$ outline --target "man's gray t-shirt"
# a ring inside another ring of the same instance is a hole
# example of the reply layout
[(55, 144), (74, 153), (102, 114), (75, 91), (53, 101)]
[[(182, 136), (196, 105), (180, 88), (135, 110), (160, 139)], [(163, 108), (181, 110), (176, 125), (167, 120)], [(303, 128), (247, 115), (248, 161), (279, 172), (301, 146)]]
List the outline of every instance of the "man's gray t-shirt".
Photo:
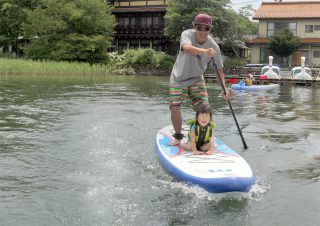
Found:
[(196, 41), (195, 32), (197, 32), (193, 29), (182, 31), (180, 45), (180, 50), (175, 63), (171, 72), (170, 85), (174, 87), (183, 86), (187, 86), (191, 84), (197, 83), (204, 80), (203, 73), (206, 71), (208, 63), (210, 62), (211, 58), (204, 54), (194, 55), (189, 54), (182, 50), (182, 46), (185, 44), (189, 44), (195, 47), (207, 49), (213, 47), (216, 53), (214, 58), (218, 69), (222, 69), (223, 65), (220, 52), (220, 48), (210, 35), (207, 39), (204, 44), (200, 44)]

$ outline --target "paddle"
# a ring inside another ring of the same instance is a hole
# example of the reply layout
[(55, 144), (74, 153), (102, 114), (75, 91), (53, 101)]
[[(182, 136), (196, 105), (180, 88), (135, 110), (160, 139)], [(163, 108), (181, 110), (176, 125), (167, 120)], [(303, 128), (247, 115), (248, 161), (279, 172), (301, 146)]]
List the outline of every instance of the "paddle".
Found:
[[(227, 100), (227, 102), (229, 106), (231, 112), (237, 127), (239, 133), (244, 147), (246, 150), (248, 147), (245, 141), (240, 128), (237, 120), (233, 110), (232, 107), (232, 106), (229, 100)], [(211, 63), (212, 66), (216, 72), (220, 85), (225, 96), (227, 92), (224, 85), (223, 84), (222, 79), (219, 72), (216, 64), (214, 60), (214, 58), (212, 58)]]

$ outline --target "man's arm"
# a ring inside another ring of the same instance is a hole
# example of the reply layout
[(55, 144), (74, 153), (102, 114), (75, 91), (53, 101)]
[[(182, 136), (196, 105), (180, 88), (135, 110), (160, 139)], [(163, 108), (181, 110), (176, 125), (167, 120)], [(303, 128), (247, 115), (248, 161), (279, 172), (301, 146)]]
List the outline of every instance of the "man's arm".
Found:
[(184, 44), (182, 47), (183, 51), (187, 53), (192, 55), (203, 54), (208, 56), (209, 57), (214, 57), (215, 53), (215, 50), (212, 48), (207, 49), (195, 47), (190, 44)]

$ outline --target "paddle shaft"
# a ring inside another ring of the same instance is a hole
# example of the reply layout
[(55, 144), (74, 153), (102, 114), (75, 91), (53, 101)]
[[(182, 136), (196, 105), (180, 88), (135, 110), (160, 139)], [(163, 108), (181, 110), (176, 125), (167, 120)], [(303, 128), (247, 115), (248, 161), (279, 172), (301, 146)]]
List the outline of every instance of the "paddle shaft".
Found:
[[(227, 100), (228, 105), (231, 112), (234, 120), (236, 124), (237, 128), (241, 138), (244, 148), (247, 149), (248, 147), (245, 141), (240, 128), (236, 117), (233, 110), (232, 106), (229, 100)], [(223, 92), (225, 96), (227, 93), (223, 82), (214, 59), (213, 60), (212, 58), (211, 63), (213, 67), (216, 72), (220, 84)]]

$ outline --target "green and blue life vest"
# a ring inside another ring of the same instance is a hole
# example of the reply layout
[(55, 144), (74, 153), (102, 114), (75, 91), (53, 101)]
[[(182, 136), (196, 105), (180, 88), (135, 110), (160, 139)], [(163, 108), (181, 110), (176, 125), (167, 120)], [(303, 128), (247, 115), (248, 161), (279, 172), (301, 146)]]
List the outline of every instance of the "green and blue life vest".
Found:
[(193, 127), (194, 127), (194, 129), (196, 137), (196, 146), (199, 151), (203, 145), (209, 142), (213, 132), (213, 128), (215, 127), (215, 124), (211, 121), (207, 126), (203, 127), (195, 123), (195, 120), (191, 121), (191, 119), (188, 123), (188, 124), (191, 123), (189, 132), (188, 136), (190, 141), (190, 132)]

